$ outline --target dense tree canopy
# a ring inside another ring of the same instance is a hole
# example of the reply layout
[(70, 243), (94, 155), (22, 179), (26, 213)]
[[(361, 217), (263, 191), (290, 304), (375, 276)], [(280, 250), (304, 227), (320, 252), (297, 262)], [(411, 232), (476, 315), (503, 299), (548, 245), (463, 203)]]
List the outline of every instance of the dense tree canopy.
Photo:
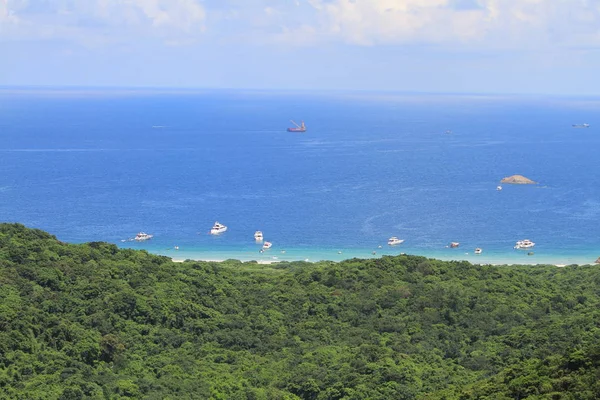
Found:
[(132, 250), (119, 250), (115, 245), (98, 242), (76, 245), (61, 243), (52, 235), (15, 224), (0, 224), (0, 398), (21, 399), (501, 399), (600, 399), (600, 270), (594, 266), (570, 266), (562, 269), (551, 266), (475, 266), (465, 262), (444, 262), (411, 256), (315, 263), (281, 263), (268, 266), (235, 261), (174, 263), (168, 258)]

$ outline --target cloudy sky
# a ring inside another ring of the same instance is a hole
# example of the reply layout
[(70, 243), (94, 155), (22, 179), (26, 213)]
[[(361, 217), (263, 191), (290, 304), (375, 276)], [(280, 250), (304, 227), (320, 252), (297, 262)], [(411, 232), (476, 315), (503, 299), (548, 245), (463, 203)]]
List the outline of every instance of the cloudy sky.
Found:
[(309, 89), (388, 90), (431, 92), (600, 94), (600, 0), (0, 0), (0, 85), (49, 85)]

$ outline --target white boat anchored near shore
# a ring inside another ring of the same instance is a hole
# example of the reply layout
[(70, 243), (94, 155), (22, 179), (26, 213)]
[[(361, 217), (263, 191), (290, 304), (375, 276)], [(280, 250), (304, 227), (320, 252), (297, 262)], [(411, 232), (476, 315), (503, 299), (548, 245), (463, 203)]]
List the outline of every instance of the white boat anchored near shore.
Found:
[(402, 239), (400, 239), (396, 237), (391, 237), (388, 241), (388, 245), (392, 246), (401, 244), (405, 241)]
[(264, 250), (269, 249), (272, 247), (272, 243), (267, 241), (267, 242), (264, 243), (262, 247)]
[(137, 241), (145, 241), (153, 238), (153, 235), (145, 233), (146, 232), (140, 232), (135, 236), (134, 240)]
[(210, 231), (210, 234), (215, 235), (220, 234), (226, 231), (228, 227), (216, 221)]
[(481, 254), (483, 250), (480, 248), (476, 248), (474, 251), (475, 254)]
[(515, 247), (514, 245), (514, 249), (529, 249), (534, 247), (535, 245), (536, 244), (528, 239), (524, 239), (524, 240), (517, 241)]
[(263, 233), (260, 231), (256, 231), (254, 235), (255, 240), (258, 241), (258, 242), (263, 241)]

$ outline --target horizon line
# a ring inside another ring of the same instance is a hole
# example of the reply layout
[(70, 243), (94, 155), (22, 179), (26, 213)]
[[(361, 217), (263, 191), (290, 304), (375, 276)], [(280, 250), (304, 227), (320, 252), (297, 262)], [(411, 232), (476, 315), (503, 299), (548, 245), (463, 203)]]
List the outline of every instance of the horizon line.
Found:
[(269, 88), (247, 87), (212, 87), (190, 86), (146, 86), (96, 85), (57, 85), (53, 84), (45, 85), (5, 84), (0, 84), (0, 93), (10, 91), (26, 92), (45, 91), (67, 92), (96, 91), (108, 92), (113, 91), (144, 92), (182, 92), (193, 93), (210, 91), (215, 92), (265, 92), (276, 93), (289, 92), (313, 94), (345, 94), (376, 94), (399, 95), (413, 95), (462, 96), (533, 97), (567, 97), (590, 98), (599, 98), (600, 94), (550, 93), (510, 92), (487, 92), (483, 91), (477, 92), (467, 91), (463, 92), (449, 91), (430, 91), (382, 89), (343, 89), (325, 88), (321, 89), (311, 88)]

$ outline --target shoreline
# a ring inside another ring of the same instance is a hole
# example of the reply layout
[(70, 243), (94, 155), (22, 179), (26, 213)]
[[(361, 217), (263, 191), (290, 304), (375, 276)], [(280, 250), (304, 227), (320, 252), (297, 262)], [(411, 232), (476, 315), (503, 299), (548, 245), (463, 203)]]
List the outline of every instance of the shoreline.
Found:
[(242, 262), (253, 262), (266, 265), (282, 262), (318, 262), (322, 261), (337, 262), (353, 259), (371, 259), (386, 256), (396, 256), (405, 254), (443, 261), (465, 261), (475, 265), (553, 265), (561, 267), (569, 265), (595, 265), (600, 249), (590, 245), (586, 246), (557, 248), (543, 244), (528, 250), (519, 250), (496, 245), (482, 246), (483, 253), (475, 254), (473, 246), (469, 243), (456, 248), (432, 244), (427, 246), (409, 245), (404, 244), (393, 246), (377, 244), (368, 247), (320, 246), (303, 245), (289, 246), (276, 244), (271, 249), (260, 251), (262, 247), (255, 243), (226, 245), (219, 243), (210, 246), (206, 244), (158, 241), (145, 242), (134, 242), (118, 245), (120, 247), (147, 251), (153, 254), (169, 257), (178, 263), (187, 260), (197, 261), (220, 262), (228, 260), (236, 260)]
[(260, 265), (268, 265), (275, 264), (283, 262), (290, 262), (286, 260), (244, 260), (244, 261), (231, 258), (217, 259), (189, 259), (175, 258), (171, 258), (173, 262), (182, 263), (187, 261), (200, 262), (213, 262), (220, 263), (224, 262), (228, 260), (233, 260), (238, 261), (243, 263), (250, 262), (255, 262)]
[[(230, 258), (226, 259), (182, 259), (172, 258), (173, 262), (181, 263), (190, 261), (193, 262), (210, 262), (221, 263), (229, 260), (233, 260), (238, 261), (242, 263), (246, 263), (255, 262), (259, 265), (271, 265), (280, 263), (284, 262), (287, 263), (295, 261), (279, 260), (275, 260), (271, 261), (265, 260), (246, 260), (244, 261)], [(556, 267), (563, 268), (571, 265), (582, 266), (587, 265), (591, 266), (595, 264), (560, 264), (536, 263), (524, 264), (526, 263), (518, 264), (494, 263), (474, 263), (470, 261), (466, 260), (439, 260), (442, 261), (465, 261), (469, 262), (474, 265), (478, 265), (483, 266), (487, 265), (496, 266), (533, 266), (544, 265), (542, 266), (551, 265)], [(330, 261), (332, 260), (320, 260), (318, 261), (307, 261), (310, 263), (316, 263), (324, 261)], [(337, 263), (345, 261), (346, 260), (340, 261), (332, 261)], [(303, 261), (301, 260), (295, 260), (298, 261)]]
[(360, 251), (327, 252), (316, 250), (310, 252), (291, 249), (284, 254), (279, 253), (263, 254), (256, 256), (252, 253), (236, 251), (238, 252), (178, 251), (176, 255), (174, 251), (149, 251), (153, 254), (170, 257), (174, 262), (196, 261), (209, 262), (223, 262), (229, 260), (235, 260), (243, 263), (252, 262), (263, 265), (277, 264), (283, 262), (295, 262), (302, 261), (312, 263), (324, 261), (339, 262), (354, 259), (374, 259), (386, 256), (396, 256), (403, 255), (418, 256), (443, 261), (465, 261), (475, 265), (492, 265), (496, 266), (507, 265), (521, 265), (525, 266), (546, 265), (552, 265), (558, 267), (565, 267), (571, 265), (587, 265), (594, 266), (597, 256), (592, 259), (583, 255), (569, 255), (545, 254), (529, 256), (525, 253), (518, 253), (478, 255), (471, 253), (453, 254), (453, 255), (441, 252), (402, 252), (392, 253), (388, 251), (380, 254), (371, 254)]

